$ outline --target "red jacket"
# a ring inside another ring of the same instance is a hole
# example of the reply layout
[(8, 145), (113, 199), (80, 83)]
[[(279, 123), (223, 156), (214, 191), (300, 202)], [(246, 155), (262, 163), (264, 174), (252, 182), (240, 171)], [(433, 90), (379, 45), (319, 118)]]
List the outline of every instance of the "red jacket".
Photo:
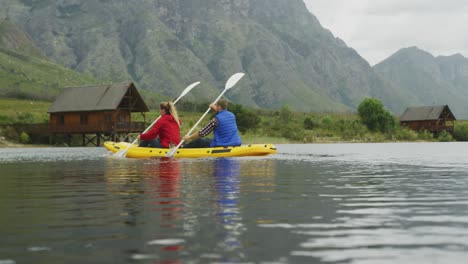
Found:
[(148, 132), (140, 134), (140, 139), (145, 140), (152, 140), (158, 137), (158, 135), (162, 147), (167, 148), (169, 147), (170, 143), (172, 143), (175, 145), (179, 144), (180, 140), (180, 128), (175, 119), (169, 114), (164, 114)]

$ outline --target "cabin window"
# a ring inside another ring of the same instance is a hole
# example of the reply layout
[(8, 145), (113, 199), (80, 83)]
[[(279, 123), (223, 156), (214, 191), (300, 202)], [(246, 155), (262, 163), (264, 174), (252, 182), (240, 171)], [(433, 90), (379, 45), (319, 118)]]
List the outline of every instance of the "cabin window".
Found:
[(65, 116), (63, 114), (59, 114), (57, 118), (57, 124), (61, 125), (65, 124)]
[(119, 115), (119, 123), (125, 123), (125, 116), (123, 115)]
[(88, 124), (88, 115), (86, 114), (80, 114), (80, 123), (81, 125), (85, 125)]
[(106, 114), (105, 117), (105, 122), (112, 122), (112, 115), (110, 114)]

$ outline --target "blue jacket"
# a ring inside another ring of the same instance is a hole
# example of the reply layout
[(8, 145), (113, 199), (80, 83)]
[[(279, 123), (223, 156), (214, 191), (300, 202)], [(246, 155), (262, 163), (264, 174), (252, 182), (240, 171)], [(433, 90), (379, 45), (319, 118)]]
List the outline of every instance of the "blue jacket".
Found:
[(227, 110), (222, 110), (216, 115), (217, 121), (218, 119), (218, 124), (214, 130), (214, 139), (211, 143), (210, 147), (223, 146), (238, 146), (242, 145), (240, 137), (238, 133), (238, 128), (236, 122), (235, 115)]

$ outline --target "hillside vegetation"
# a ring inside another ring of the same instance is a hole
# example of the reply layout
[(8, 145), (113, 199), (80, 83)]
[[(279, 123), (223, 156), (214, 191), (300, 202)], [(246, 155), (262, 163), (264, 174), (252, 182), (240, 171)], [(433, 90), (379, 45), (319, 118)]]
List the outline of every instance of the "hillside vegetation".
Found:
[[(399, 127), (395, 116), (395, 126), (383, 131), (372, 131), (364, 124), (358, 114), (346, 113), (314, 113), (296, 112), (285, 106), (278, 110), (262, 110), (245, 108), (241, 105), (231, 104), (229, 109), (235, 113), (238, 119), (239, 130), (244, 143), (321, 143), (344, 142), (383, 142), (406, 141), (437, 141), (468, 140), (468, 123), (464, 121), (456, 121), (454, 138), (449, 134), (443, 133), (436, 138), (425, 130), (419, 133)], [(50, 104), (49, 102), (35, 102), (28, 100), (22, 100), (0, 99), (0, 127), (4, 127), (0, 132), (0, 136), (16, 142), (21, 142), (21, 131), (13, 131), (7, 125), (17, 123), (41, 123), (48, 122), (47, 110)], [(185, 135), (198, 120), (206, 109), (206, 104), (196, 104), (187, 102), (180, 105), (179, 114), (183, 124), (180, 134)], [(159, 111), (153, 110), (146, 114), (148, 125), (159, 115)], [(135, 121), (142, 121), (142, 116), (137, 113), (131, 118)], [(208, 122), (211, 116), (207, 116), (199, 128)], [(138, 134), (134, 134), (129, 136), (133, 140)], [(13, 109), (22, 109), (21, 113)], [(82, 142), (77, 138), (78, 145)], [(190, 108), (195, 111), (186, 111)]]
[(95, 78), (79, 73), (53, 62), (46, 58), (32, 42), (30, 37), (14, 25), (6, 21), (0, 22), (0, 97), (39, 100), (53, 100), (62, 89), (67, 86), (74, 86), (88, 84), (97, 82)]

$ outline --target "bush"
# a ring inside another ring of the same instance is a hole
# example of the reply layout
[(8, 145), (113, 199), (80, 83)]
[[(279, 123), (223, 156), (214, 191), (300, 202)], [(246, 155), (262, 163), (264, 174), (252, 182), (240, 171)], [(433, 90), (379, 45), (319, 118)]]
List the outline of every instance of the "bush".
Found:
[(333, 124), (333, 120), (332, 117), (328, 116), (325, 116), (322, 120), (322, 127), (326, 129), (331, 129)]
[(29, 112), (21, 112), (17, 114), (17, 119), (19, 123), (33, 123), (35, 122), (33, 114)]
[(346, 121), (340, 120), (343, 121), (338, 123), (340, 127), (339, 128), (341, 132), (341, 134), (343, 138), (348, 140), (352, 139), (356, 139), (360, 140), (363, 139), (368, 131), (369, 130), (358, 121), (357, 120), (344, 122)]
[(446, 131), (441, 131), (443, 132), (440, 132), (437, 138), (438, 141), (443, 142), (448, 142), (453, 141), (453, 138), (451, 134)]
[(430, 141), (434, 140), (434, 135), (430, 132), (426, 130), (425, 130), (418, 132), (418, 137), (420, 140), (429, 141)]
[(239, 131), (243, 133), (247, 132), (249, 130), (255, 130), (260, 124), (261, 118), (253, 111), (245, 108), (241, 105), (235, 104), (230, 104), (229, 109), (229, 111), (233, 112), (235, 114), (238, 127)]
[(318, 122), (314, 120), (310, 117), (306, 117), (303, 122), (303, 125), (304, 129), (311, 130), (318, 127)]
[(417, 139), (418, 139), (418, 133), (417, 133), (414, 131), (406, 128), (402, 128), (395, 131), (395, 136), (397, 140), (409, 141), (413, 141)]
[(17, 141), (19, 140), (19, 136), (16, 130), (12, 127), (8, 126), (9, 127), (5, 127), (0, 131), (3, 136), (7, 139), (13, 141)]
[(4, 115), (0, 115), (0, 124), (11, 124), (13, 123), (13, 119), (9, 117)]
[(369, 130), (374, 132), (379, 131), (383, 133), (387, 133), (393, 131), (396, 126), (396, 122), (394, 118), (384, 107), (380, 100), (373, 98), (367, 98), (362, 101), (358, 107), (358, 113), (361, 120), (364, 125), (366, 125)]
[(293, 117), (293, 113), (289, 106), (283, 106), (280, 111), (279, 113), (279, 117), (280, 121), (284, 123), (285, 124), (289, 123), (292, 119)]
[(453, 134), (453, 138), (457, 140), (458, 141), (468, 141), (468, 124), (463, 124), (459, 125), (457, 124), (454, 130)]
[(19, 139), (21, 143), (25, 144), (30, 142), (30, 138), (29, 136), (26, 132), (22, 132), (20, 135)]

